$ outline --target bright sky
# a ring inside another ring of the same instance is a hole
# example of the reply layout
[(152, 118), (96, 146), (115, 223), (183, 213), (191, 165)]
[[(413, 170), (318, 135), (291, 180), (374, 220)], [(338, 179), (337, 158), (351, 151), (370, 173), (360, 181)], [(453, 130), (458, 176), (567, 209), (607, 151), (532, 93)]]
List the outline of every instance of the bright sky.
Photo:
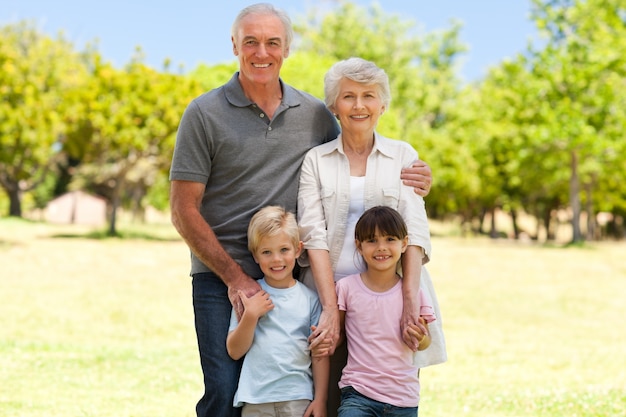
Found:
[[(141, 46), (148, 63), (160, 70), (166, 57), (171, 60), (171, 70), (182, 64), (187, 71), (202, 63), (211, 64), (234, 60), (230, 43), (230, 27), (238, 11), (257, 0), (77, 0), (0, 0), (0, 26), (24, 20), (32, 21), (41, 30), (54, 36), (60, 31), (80, 50), (88, 42), (97, 40), (99, 52), (116, 66), (122, 66), (130, 60), (136, 46)], [(525, 50), (527, 42), (537, 35), (533, 23), (529, 20), (530, 0), (378, 0), (384, 11), (414, 22), (419, 33), (449, 28), (452, 18), (463, 22), (460, 40), (469, 46), (469, 51), (462, 57), (460, 74), (467, 81), (478, 79), (486, 73), (486, 68)], [(330, 9), (338, 2), (330, 0), (268, 0), (288, 12), (294, 21), (305, 15), (306, 11), (316, 8)], [(377, 0), (352, 0), (354, 3), (367, 7)]]

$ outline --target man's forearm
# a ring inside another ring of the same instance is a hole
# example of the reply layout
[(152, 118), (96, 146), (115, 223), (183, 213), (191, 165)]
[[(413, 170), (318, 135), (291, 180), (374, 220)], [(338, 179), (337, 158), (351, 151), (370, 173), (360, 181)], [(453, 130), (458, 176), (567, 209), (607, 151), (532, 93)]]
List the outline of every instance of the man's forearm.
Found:
[(205, 221), (198, 212), (197, 214), (188, 213), (184, 215), (176, 215), (173, 213), (172, 222), (179, 233), (196, 257), (223, 280), (227, 284), (232, 280), (246, 275), (243, 270), (222, 247), (210, 226)]

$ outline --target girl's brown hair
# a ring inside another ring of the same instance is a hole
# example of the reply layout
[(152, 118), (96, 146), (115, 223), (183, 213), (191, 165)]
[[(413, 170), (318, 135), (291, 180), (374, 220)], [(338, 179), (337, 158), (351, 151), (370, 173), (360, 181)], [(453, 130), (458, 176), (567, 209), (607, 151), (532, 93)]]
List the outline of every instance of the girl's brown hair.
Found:
[(408, 235), (407, 226), (401, 215), (393, 208), (386, 206), (375, 206), (365, 211), (357, 222), (355, 229), (355, 239), (361, 242), (373, 238), (378, 230), (379, 234), (397, 237), (402, 240)]

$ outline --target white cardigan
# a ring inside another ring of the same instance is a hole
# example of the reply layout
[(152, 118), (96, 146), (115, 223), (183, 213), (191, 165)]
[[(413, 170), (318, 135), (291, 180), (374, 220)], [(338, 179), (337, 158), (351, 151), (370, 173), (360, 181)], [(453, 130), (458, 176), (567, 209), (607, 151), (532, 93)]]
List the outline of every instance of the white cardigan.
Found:
[[(350, 168), (348, 159), (344, 152), (340, 134), (337, 139), (313, 148), (307, 154), (302, 164), (298, 198), (298, 220), (305, 249), (324, 249), (329, 251), (333, 270), (335, 270), (344, 240), (350, 197)], [(407, 224), (409, 236), (409, 244), (422, 247), (426, 256), (423, 263), (427, 263), (431, 253), (430, 235), (427, 217), (423, 198), (414, 192), (413, 188), (402, 184), (400, 177), (401, 169), (409, 166), (418, 159), (418, 154), (408, 143), (391, 139), (375, 134), (374, 146), (368, 158), (365, 179), (365, 210), (381, 204), (398, 210)]]
[[(305, 249), (319, 249), (328, 250), (333, 271), (335, 271), (344, 241), (350, 197), (350, 168), (348, 159), (344, 152), (340, 134), (336, 140), (315, 147), (308, 152), (302, 164), (297, 208), (298, 220)], [(365, 179), (365, 210), (377, 205), (384, 205), (397, 209), (407, 224), (410, 245), (421, 246), (424, 254), (423, 265), (427, 263), (431, 256), (430, 232), (423, 198), (414, 192), (413, 188), (402, 184), (400, 177), (401, 169), (409, 166), (418, 159), (418, 154), (409, 143), (387, 138), (375, 133), (374, 147), (368, 158)], [(427, 294), (432, 301), (437, 318), (430, 327), (432, 341), (429, 349), (415, 353), (414, 362), (419, 368), (444, 362), (447, 358), (439, 306), (430, 276), (423, 266), (419, 285)], [(302, 281), (311, 288), (315, 287), (305, 250), (298, 262), (304, 268)]]

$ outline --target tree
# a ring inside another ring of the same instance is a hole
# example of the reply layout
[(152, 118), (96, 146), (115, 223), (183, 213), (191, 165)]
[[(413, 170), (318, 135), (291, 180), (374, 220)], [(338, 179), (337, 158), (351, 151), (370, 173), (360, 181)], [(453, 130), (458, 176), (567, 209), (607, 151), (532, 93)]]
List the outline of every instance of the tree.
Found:
[(60, 36), (54, 39), (43, 35), (29, 23), (23, 22), (0, 28), (0, 184), (10, 199), (9, 215), (18, 217), (22, 216), (21, 199), (22, 194), (33, 189), (43, 181), (63, 156), (61, 152), (64, 127), (62, 120), (63, 109), (67, 106), (66, 92), (81, 86), (85, 79), (85, 70), (78, 53), (74, 51), (72, 45)]
[(82, 97), (80, 107), (66, 115), (66, 123), (72, 127), (68, 132), (66, 148), (71, 156), (82, 162), (77, 168), (77, 177), (79, 182), (88, 186), (107, 199), (110, 206), (109, 235), (116, 235), (117, 212), (126, 197), (135, 202), (138, 208), (149, 187), (156, 181), (159, 173), (169, 167), (174, 145), (175, 135), (182, 112), (191, 99), (200, 93), (199, 84), (188, 78), (168, 73), (160, 73), (147, 66), (138, 57), (130, 62), (124, 70), (118, 70), (103, 62), (98, 54), (91, 55), (91, 74), (89, 88), (74, 93)]
[[(539, 97), (539, 115), (542, 132), (540, 136), (546, 138), (545, 150), (565, 156), (569, 167), (569, 203), (572, 213), (573, 242), (583, 241), (580, 223), (583, 189), (587, 189), (587, 198), (591, 199), (602, 169), (598, 156), (607, 156), (602, 150), (613, 147), (615, 141), (623, 141), (623, 129), (626, 122), (620, 90), (624, 89), (624, 77), (626, 73), (626, 3), (622, 0), (554, 0), (543, 3), (539, 0), (534, 0), (536, 23), (549, 36), (545, 49), (535, 53), (532, 69), (536, 77), (546, 81), (547, 87)], [(590, 200), (588, 206), (591, 211), (594, 205)], [(588, 216), (593, 217), (594, 213), (588, 212)]]
[(224, 84), (232, 77), (234, 72), (238, 70), (238, 65), (234, 58), (232, 63), (223, 63), (210, 66), (203, 64), (198, 65), (194, 70), (189, 73), (189, 77), (201, 85), (204, 91), (208, 91)]

